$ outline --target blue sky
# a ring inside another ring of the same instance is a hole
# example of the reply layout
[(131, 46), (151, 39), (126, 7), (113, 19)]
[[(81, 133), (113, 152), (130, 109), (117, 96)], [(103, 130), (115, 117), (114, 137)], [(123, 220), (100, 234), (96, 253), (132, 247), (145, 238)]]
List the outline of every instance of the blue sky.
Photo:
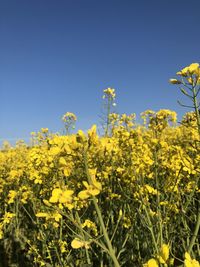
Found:
[(88, 129), (93, 123), (98, 123), (102, 105), (102, 90), (108, 87), (115, 88), (117, 94), (116, 105), (116, 111), (120, 113), (130, 113), (134, 112), (139, 116), (140, 112), (149, 109), (158, 110), (164, 108), (175, 110), (180, 116), (187, 111), (177, 105), (177, 99), (184, 99), (176, 86), (169, 85), (168, 80), (181, 68), (193, 62), (199, 62), (200, 43), (199, 26), (200, 19), (199, 15), (200, 5), (200, 0), (183, 1), (179, 0), (142, 0), (138, 1), (130, 0), (31, 0), (0, 0), (0, 97), (1, 101), (0, 110), (0, 139), (13, 140), (23, 138), (29, 138), (30, 132), (37, 131), (42, 127), (48, 127), (53, 133), (62, 129), (61, 116), (68, 111), (75, 113), (78, 117), (77, 128)]

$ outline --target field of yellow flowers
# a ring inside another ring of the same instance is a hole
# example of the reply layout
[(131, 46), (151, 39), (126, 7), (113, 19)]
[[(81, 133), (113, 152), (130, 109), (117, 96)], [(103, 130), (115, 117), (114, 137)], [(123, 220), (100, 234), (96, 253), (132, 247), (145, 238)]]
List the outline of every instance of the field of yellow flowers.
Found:
[(140, 115), (144, 123), (136, 124), (135, 113), (131, 115), (112, 113), (112, 108), (115, 103), (115, 90), (110, 88), (104, 90), (104, 97), (106, 112), (104, 123), (104, 134), (98, 134), (96, 125), (92, 126), (90, 130), (86, 133), (80, 130), (75, 134), (70, 134), (70, 128), (74, 127), (76, 116), (68, 112), (62, 117), (66, 130), (66, 135), (52, 134), (44, 127), (39, 133), (33, 133), (32, 144), (27, 146), (24, 142), (18, 142), (14, 148), (5, 143), (0, 152), (0, 267), (20, 267), (39, 266), (54, 267), (113, 267), (141, 267), (177, 266), (194, 267), (199, 267), (200, 249), (199, 245), (200, 211), (200, 188), (199, 184), (200, 170), (200, 123), (198, 95), (200, 88), (200, 71), (199, 64), (193, 63), (177, 73), (179, 79), (171, 79), (170, 83), (179, 85), (183, 94), (190, 99), (193, 111), (185, 114), (182, 119), (181, 123), (177, 123), (176, 113), (169, 110), (161, 110), (156, 112), (149, 110)]

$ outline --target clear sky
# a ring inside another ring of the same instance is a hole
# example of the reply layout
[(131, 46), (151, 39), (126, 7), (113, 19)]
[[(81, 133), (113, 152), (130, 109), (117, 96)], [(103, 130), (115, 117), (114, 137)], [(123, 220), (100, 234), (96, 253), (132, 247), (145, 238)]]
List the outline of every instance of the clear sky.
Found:
[(134, 112), (139, 116), (140, 112), (149, 109), (158, 110), (164, 108), (175, 110), (180, 115), (187, 111), (177, 105), (176, 101), (183, 98), (176, 87), (169, 84), (168, 80), (180, 69), (191, 63), (200, 61), (200, 36), (199, 32), (200, 18), (200, 0), (66, 0), (0, 0), (0, 139), (12, 140), (29, 137), (31, 131), (37, 131), (42, 127), (47, 127), (54, 132), (58, 131), (62, 128), (61, 117), (67, 110), (74, 113), (78, 116), (77, 129), (87, 129), (93, 124), (98, 122), (102, 104), (102, 90), (108, 87), (115, 88), (117, 94), (116, 111), (120, 113), (130, 113)]

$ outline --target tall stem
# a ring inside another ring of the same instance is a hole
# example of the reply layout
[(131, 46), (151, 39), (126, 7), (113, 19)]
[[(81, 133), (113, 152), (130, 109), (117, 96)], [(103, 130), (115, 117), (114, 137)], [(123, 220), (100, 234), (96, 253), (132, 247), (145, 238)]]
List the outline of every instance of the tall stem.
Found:
[[(196, 223), (195, 227), (194, 232), (190, 241), (190, 243), (188, 249), (189, 254), (191, 252), (196, 240), (196, 238), (197, 238), (200, 227), (200, 206), (198, 206), (198, 211)], [(200, 116), (198, 108), (197, 100), (197, 96), (196, 89), (195, 87), (192, 88), (193, 98), (193, 102), (196, 115), (198, 131), (199, 135), (200, 138)], [(198, 201), (199, 203), (199, 200)]]
[(120, 267), (119, 263), (117, 259), (114, 251), (110, 240), (104, 223), (100, 209), (97, 203), (97, 201), (95, 197), (93, 197), (93, 201), (98, 217), (102, 230), (104, 237), (105, 240), (107, 244), (110, 254), (111, 257), (115, 265), (115, 267)]
[(112, 99), (108, 98), (107, 110), (106, 119), (106, 125), (105, 136), (107, 137), (109, 133), (110, 119), (109, 114), (110, 116), (111, 108), (111, 100)]
[(199, 136), (200, 136), (200, 116), (198, 108), (197, 97), (196, 89), (195, 86), (192, 90), (193, 94), (193, 102), (196, 116), (197, 120), (197, 124)]
[[(118, 261), (113, 248), (109, 237), (104, 223), (101, 211), (97, 202), (97, 200), (95, 196), (92, 197), (92, 198), (94, 206), (95, 206), (95, 210), (96, 210), (99, 221), (104, 237), (106, 243), (108, 248), (109, 254), (113, 261), (115, 267), (120, 267), (120, 265)], [(87, 159), (87, 154), (85, 150), (84, 152), (84, 162), (87, 178), (89, 183), (91, 184), (91, 178), (89, 173)]]

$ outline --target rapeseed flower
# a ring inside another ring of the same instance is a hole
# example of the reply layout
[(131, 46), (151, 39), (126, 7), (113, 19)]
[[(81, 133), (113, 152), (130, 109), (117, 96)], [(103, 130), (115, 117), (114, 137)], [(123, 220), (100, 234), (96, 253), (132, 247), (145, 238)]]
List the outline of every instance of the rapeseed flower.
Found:
[(200, 267), (200, 263), (196, 260), (191, 258), (190, 254), (187, 252), (185, 253), (184, 266), (187, 267)]
[(49, 200), (50, 203), (58, 203), (62, 204), (67, 207), (69, 208), (67, 209), (72, 209), (73, 207), (72, 200), (72, 196), (74, 192), (73, 190), (63, 190), (59, 188), (55, 188), (54, 190), (53, 188), (52, 195)]
[(159, 266), (158, 262), (154, 259), (150, 259), (149, 261), (148, 259), (148, 262), (144, 264), (143, 263), (143, 267), (159, 267)]
[(90, 247), (90, 243), (89, 241), (85, 241), (78, 239), (80, 238), (76, 238), (72, 240), (71, 244), (72, 248), (77, 249), (82, 248), (89, 249)]
[(88, 184), (88, 182), (84, 181), (83, 180), (83, 184), (86, 188), (86, 190), (81, 190), (83, 191), (79, 192), (78, 197), (83, 200), (88, 198), (92, 196), (97, 196), (100, 192), (102, 188), (101, 183), (96, 181), (92, 181), (94, 182), (92, 184)]

